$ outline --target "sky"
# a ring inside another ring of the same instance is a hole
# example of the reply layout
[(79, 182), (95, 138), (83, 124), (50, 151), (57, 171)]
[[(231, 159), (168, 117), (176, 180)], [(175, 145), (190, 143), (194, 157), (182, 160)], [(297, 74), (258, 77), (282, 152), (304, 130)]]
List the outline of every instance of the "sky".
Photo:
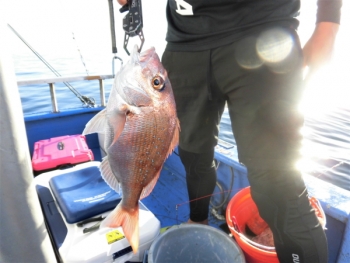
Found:
[[(77, 53), (78, 48), (84, 55), (89, 56), (89, 52), (93, 55), (100, 54), (103, 56), (112, 54), (110, 31), (110, 25), (108, 4), (108, 0), (12, 0), (5, 3), (7, 20), (10, 25), (40, 53), (48, 53), (53, 52), (59, 55), (64, 54)], [(154, 46), (160, 50), (164, 49), (165, 43), (166, 22), (165, 21), (165, 1), (158, 0), (159, 4), (150, 6), (151, 0), (143, 0), (143, 4), (145, 45), (144, 48)], [(127, 58), (126, 54), (123, 49), (124, 32), (122, 28), (122, 17), (126, 14), (120, 14), (118, 2), (114, 1), (116, 31), (117, 37), (118, 55)], [(24, 46), (17, 38), (11, 39), (14, 52), (22, 52)], [(134, 43), (139, 43), (138, 39), (134, 38), (130, 40), (130, 46)]]

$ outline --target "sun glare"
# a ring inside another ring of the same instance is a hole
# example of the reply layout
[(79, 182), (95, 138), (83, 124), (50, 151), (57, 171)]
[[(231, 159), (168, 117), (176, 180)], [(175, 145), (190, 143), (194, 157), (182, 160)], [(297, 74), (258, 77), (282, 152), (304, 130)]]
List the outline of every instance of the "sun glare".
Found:
[(337, 107), (349, 107), (350, 89), (346, 83), (346, 75), (340, 67), (335, 68), (328, 65), (321, 69), (311, 77), (306, 77), (306, 84), (303, 98), (300, 104), (299, 108), (303, 114), (307, 117), (317, 118), (321, 118), (326, 113)]
[[(350, 45), (350, 41), (343, 28), (350, 24), (348, 20), (342, 20), (342, 25), (338, 35), (333, 57), (330, 63), (311, 76), (305, 70), (305, 88), (302, 100), (299, 109), (305, 115), (306, 125), (300, 131), (304, 138), (301, 150), (302, 159), (297, 164), (297, 168), (304, 173), (313, 172), (320, 168), (320, 164), (314, 160), (325, 160), (329, 159), (340, 160), (346, 159), (348, 155), (348, 147), (344, 141), (339, 141), (333, 138), (324, 138), (311, 127), (307, 126), (309, 120), (315, 125), (320, 128), (323, 126), (329, 128), (338, 120), (334, 120), (334, 116), (338, 116), (338, 112), (343, 112), (347, 115), (350, 110), (350, 105), (349, 101), (350, 95), (350, 90), (348, 78), (348, 69), (350, 54), (348, 47)], [(345, 124), (336, 123), (340, 126)], [(314, 138), (316, 142), (312, 141)], [(323, 141), (321, 144), (319, 140)]]
[[(350, 106), (349, 102), (350, 94), (350, 90), (349, 85), (346, 84), (346, 75), (343, 64), (336, 67), (328, 65), (312, 76), (308, 80), (305, 88), (304, 95), (299, 107), (300, 111), (305, 115), (306, 124), (309, 119), (319, 127), (326, 125), (331, 128), (331, 122), (334, 121), (332, 116), (340, 109), (346, 109), (350, 112)], [(342, 149), (343, 145), (335, 146), (336, 142), (324, 141), (324, 143), (314, 142), (313, 143), (312, 138), (320, 139), (313, 129), (312, 127), (304, 126), (300, 131), (304, 138), (301, 150), (302, 159), (297, 163), (297, 168), (306, 173), (317, 170), (319, 164), (313, 160), (317, 159), (318, 160), (335, 159), (340, 158), (340, 152), (343, 153)]]

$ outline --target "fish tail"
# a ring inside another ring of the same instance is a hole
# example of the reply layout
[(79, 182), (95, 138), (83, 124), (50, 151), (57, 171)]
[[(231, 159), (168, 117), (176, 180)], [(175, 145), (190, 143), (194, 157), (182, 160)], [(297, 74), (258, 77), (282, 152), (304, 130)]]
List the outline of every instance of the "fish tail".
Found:
[(127, 210), (122, 208), (121, 203), (119, 203), (117, 207), (101, 222), (101, 227), (106, 227), (115, 228), (121, 226), (124, 232), (125, 237), (129, 242), (135, 254), (137, 253), (139, 244), (139, 210), (138, 206), (131, 211), (127, 211)]

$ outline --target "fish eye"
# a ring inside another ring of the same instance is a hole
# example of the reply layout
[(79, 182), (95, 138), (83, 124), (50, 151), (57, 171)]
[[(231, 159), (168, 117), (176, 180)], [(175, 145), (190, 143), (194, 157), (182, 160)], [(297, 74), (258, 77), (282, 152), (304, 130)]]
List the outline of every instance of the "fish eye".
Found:
[(165, 87), (165, 83), (162, 77), (161, 77), (157, 75), (158, 76), (155, 76), (152, 80), (152, 87), (157, 90), (161, 90), (160, 91)]

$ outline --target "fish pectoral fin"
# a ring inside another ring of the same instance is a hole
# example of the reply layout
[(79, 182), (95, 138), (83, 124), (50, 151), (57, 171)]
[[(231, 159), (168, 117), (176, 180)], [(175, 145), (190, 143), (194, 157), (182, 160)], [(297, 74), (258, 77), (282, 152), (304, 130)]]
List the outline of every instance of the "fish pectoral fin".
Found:
[(126, 238), (129, 242), (135, 254), (137, 253), (139, 244), (139, 209), (138, 205), (131, 211), (122, 208), (122, 206), (120, 202), (115, 209), (102, 221), (100, 227), (105, 227), (116, 228), (120, 226), (122, 227), (124, 234)]
[(126, 116), (131, 113), (134, 114), (138, 114), (142, 111), (139, 108), (131, 105), (126, 104), (122, 104), (113, 116), (109, 117), (109, 122), (111, 127), (113, 127), (114, 131), (114, 135), (113, 140), (111, 144), (113, 144), (116, 142), (123, 130), (126, 122)]
[(84, 135), (94, 133), (104, 133), (104, 129), (106, 124), (106, 109), (104, 109), (97, 114), (86, 124), (85, 128), (82, 133)]
[[(126, 120), (126, 115), (127, 109), (121, 108), (108, 118), (110, 127), (112, 127), (113, 131), (113, 140), (111, 144), (114, 144), (117, 140), (122, 132), (124, 128)], [(123, 106), (120, 107), (124, 107), (124, 104)]]
[(104, 157), (102, 162), (100, 166), (100, 169), (101, 175), (105, 182), (114, 190), (118, 193), (120, 194), (121, 190), (119, 186), (119, 182), (113, 172), (110, 166), (108, 159), (108, 157)]
[(171, 154), (172, 154), (173, 151), (178, 144), (179, 142), (180, 123), (177, 117), (176, 120), (176, 124), (172, 140), (169, 147), (167, 157)]
[(140, 196), (140, 200), (146, 197), (151, 193), (155, 186), (160, 175), (160, 174), (162, 167), (160, 167), (160, 168), (156, 175), (148, 185), (144, 187), (142, 191)]

